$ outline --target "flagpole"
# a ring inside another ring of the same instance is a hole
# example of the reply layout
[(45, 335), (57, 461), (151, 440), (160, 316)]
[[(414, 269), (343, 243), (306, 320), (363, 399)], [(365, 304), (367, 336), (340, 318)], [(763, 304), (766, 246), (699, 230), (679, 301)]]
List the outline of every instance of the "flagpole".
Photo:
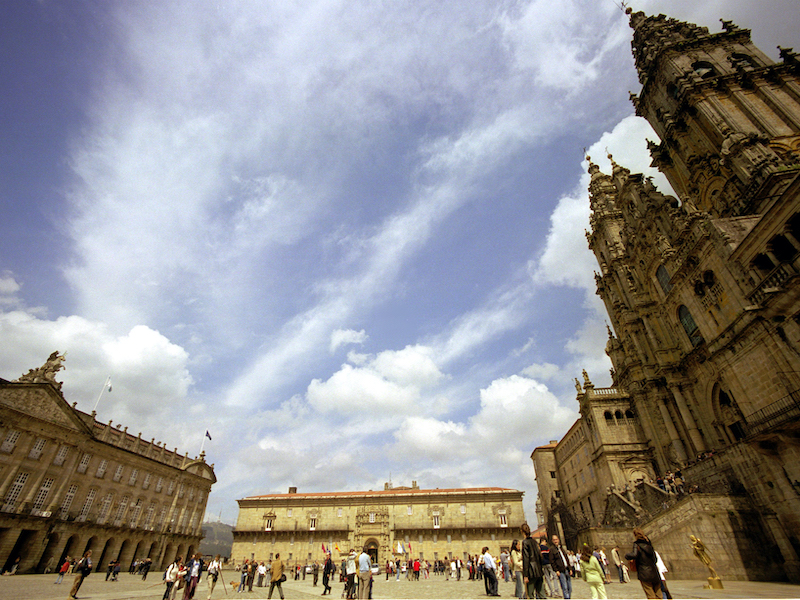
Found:
[(101, 398), (107, 387), (109, 387), (110, 383), (111, 376), (109, 375), (107, 379), (102, 388), (95, 405), (92, 411), (96, 413), (97, 409)]
[(201, 444), (200, 454), (202, 455), (204, 450), (205, 439), (208, 438), (210, 441), (211, 437), (209, 433), (206, 429)]

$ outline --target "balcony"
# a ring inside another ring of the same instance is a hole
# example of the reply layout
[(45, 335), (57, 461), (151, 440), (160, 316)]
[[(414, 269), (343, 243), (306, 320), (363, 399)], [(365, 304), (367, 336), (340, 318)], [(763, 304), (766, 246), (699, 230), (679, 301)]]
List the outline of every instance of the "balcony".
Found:
[(761, 305), (769, 295), (781, 292), (784, 288), (784, 284), (791, 278), (797, 275), (797, 271), (792, 263), (782, 263), (773, 269), (758, 285), (748, 296), (751, 304), (757, 306)]
[(796, 390), (788, 395), (773, 403), (745, 417), (747, 437), (754, 437), (769, 430), (778, 429), (791, 423), (796, 424), (800, 416), (800, 390)]

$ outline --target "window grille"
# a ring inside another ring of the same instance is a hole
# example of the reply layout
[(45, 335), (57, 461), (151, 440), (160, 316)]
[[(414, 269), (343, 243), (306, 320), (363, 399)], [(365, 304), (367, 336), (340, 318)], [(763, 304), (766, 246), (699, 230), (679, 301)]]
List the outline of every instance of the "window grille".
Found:
[(33, 503), (32, 509), (32, 513), (38, 514), (44, 506), (46, 499), (53, 484), (55, 478), (46, 478), (42, 483)]
[(22, 432), (15, 430), (10, 430), (7, 435), (3, 443), (0, 447), (0, 451), (7, 453), (11, 453), (13, 450)]
[(135, 528), (138, 522), (138, 519), (141, 511), (142, 505), (142, 499), (138, 499), (136, 503), (133, 508), (131, 517), (130, 522), (130, 528)]
[(3, 512), (13, 512), (16, 507), (17, 501), (27, 481), (29, 474), (27, 473), (18, 473), (9, 491), (6, 496), (4, 504), (2, 508)]
[(120, 502), (118, 508), (114, 521), (114, 526), (120, 526), (124, 518), (125, 513), (127, 509), (129, 498), (128, 496), (124, 496)]
[(113, 499), (114, 494), (109, 491), (103, 499), (101, 505), (98, 516), (98, 523), (102, 524), (108, 516)]
[(90, 489), (84, 502), (82, 509), (76, 520), (79, 521), (85, 521), (87, 518), (92, 505), (94, 499), (96, 495), (96, 489)]
[(92, 455), (88, 453), (84, 453), (78, 466), (77, 471), (79, 473), (85, 473), (88, 467), (90, 461), (92, 457)]
[(41, 455), (46, 443), (46, 439), (39, 437), (34, 444), (29, 453), (29, 458), (36, 460), (38, 460)]
[(77, 491), (77, 485), (73, 484), (69, 488), (60, 508), (60, 513), (59, 517), (64, 520), (68, 517), (68, 513)]
[(69, 448), (65, 445), (62, 445), (59, 450), (54, 459), (53, 464), (57, 466), (61, 466), (64, 462), (68, 453)]

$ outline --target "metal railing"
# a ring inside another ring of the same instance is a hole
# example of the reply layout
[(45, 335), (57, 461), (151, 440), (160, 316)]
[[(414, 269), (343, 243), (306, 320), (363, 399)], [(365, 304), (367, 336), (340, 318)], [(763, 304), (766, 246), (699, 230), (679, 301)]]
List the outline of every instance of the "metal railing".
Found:
[(778, 427), (792, 421), (796, 421), (800, 416), (800, 390), (795, 390), (788, 395), (745, 417), (747, 436), (751, 437), (773, 428)]

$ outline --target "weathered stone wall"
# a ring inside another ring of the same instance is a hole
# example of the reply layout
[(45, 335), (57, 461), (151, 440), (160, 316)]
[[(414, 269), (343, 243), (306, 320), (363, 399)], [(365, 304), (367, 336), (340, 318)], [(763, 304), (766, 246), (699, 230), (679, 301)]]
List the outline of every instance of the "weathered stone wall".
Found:
[[(718, 574), (724, 580), (785, 580), (777, 547), (767, 531), (758, 512), (742, 497), (707, 494), (692, 494), (683, 497), (674, 505), (641, 526), (650, 538), (669, 570), (668, 579), (692, 579), (705, 580), (710, 573), (694, 554), (689, 535), (694, 535), (703, 542)], [(616, 543), (624, 554), (631, 551), (634, 539), (630, 528), (594, 528), (581, 532), (578, 543), (605, 546), (607, 554)]]
[[(310, 494), (290, 494), (241, 500), (231, 558), (240, 563), (243, 559), (270, 560), (278, 551), (283, 559), (300, 564), (323, 559), (322, 545), (331, 549), (335, 559), (341, 553), (373, 543), (380, 563), (396, 556), (398, 543), (402, 544), (406, 556), (424, 558), (430, 561), (451, 556), (463, 557), (479, 553), (484, 545), (497, 554), (501, 548), (508, 548), (514, 538), (520, 538), (519, 527), (525, 519), (522, 503), (522, 491), (499, 490), (485, 494), (465, 494), (455, 490), (418, 490), (412, 494), (394, 497), (390, 494), (376, 495), (367, 492), (355, 496), (333, 493), (320, 497)], [(270, 529), (266, 530), (268, 518), (272, 520)], [(374, 522), (370, 522), (370, 512), (374, 515)]]

